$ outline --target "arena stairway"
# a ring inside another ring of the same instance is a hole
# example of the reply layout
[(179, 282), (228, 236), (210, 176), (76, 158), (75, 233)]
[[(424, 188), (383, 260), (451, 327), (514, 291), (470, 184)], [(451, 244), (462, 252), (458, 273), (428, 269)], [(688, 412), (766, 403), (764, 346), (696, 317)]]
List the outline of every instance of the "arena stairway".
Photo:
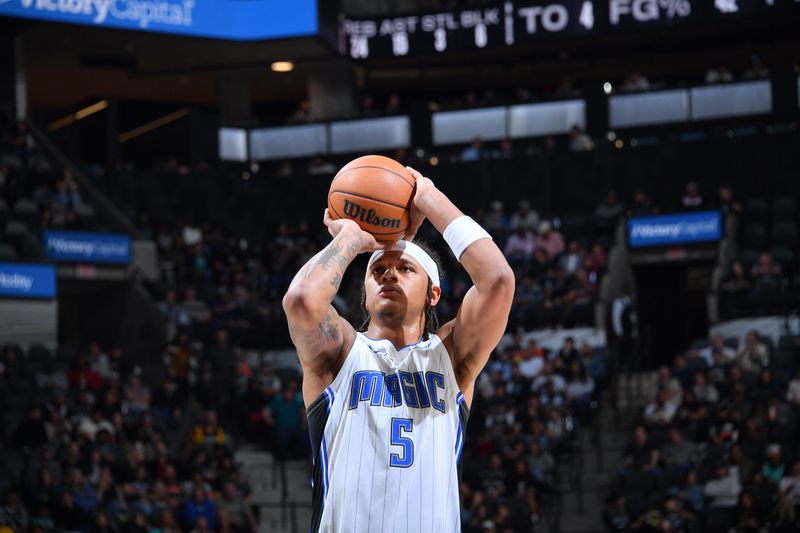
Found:
[(558, 506), (558, 519), (555, 524), (543, 524), (534, 531), (561, 533), (583, 533), (603, 531), (602, 514), (606, 499), (611, 492), (623, 455), (624, 450), (630, 439), (630, 423), (650, 399), (650, 391), (656, 390), (656, 372), (646, 372), (630, 376), (621, 376), (617, 386), (616, 411), (611, 408), (613, 399), (606, 390), (605, 408), (600, 411), (600, 446), (595, 442), (590, 428), (580, 428), (578, 439), (582, 452), (579, 468), (575, 464), (559, 463), (559, 487), (562, 496)]
[(272, 453), (250, 446), (245, 446), (236, 452), (235, 459), (252, 488), (251, 503), (257, 510), (259, 521), (259, 533), (293, 533), (308, 532), (310, 524), (311, 514), (310, 464), (304, 460), (284, 462), (283, 469)]

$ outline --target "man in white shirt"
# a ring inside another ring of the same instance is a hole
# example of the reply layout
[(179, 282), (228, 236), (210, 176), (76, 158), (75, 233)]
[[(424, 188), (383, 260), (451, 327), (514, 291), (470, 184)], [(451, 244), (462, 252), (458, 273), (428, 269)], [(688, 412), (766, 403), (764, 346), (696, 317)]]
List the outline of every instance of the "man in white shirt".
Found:
[(736, 358), (736, 354), (735, 350), (729, 347), (724, 344), (724, 338), (720, 335), (716, 335), (712, 338), (711, 345), (698, 351), (698, 356), (704, 359), (709, 368), (714, 367), (713, 353), (715, 350), (720, 352), (722, 354), (724, 363), (733, 362)]

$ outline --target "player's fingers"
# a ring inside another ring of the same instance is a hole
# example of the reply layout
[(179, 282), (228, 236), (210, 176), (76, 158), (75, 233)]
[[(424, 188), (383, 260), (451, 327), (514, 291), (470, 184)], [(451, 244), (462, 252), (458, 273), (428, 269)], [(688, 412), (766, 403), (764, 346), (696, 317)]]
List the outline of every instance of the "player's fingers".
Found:
[(420, 172), (409, 166), (404, 167), (416, 178), (414, 179), (423, 179), (424, 177)]

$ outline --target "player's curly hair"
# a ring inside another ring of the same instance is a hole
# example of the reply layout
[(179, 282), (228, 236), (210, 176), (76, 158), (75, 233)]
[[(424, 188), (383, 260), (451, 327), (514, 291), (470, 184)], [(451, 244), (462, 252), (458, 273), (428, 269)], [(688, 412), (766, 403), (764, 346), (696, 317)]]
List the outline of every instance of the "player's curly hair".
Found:
[[(432, 292), (432, 281), (428, 277), (426, 301), (424, 311), (425, 319), (422, 340), (428, 340), (430, 335), (438, 331), (440, 325), (435, 306), (431, 306)], [(369, 325), (371, 317), (366, 307), (366, 291), (365, 284), (362, 284), (361, 291), (361, 308), (364, 319), (358, 331), (365, 332)], [(439, 255), (427, 245), (419, 242), (414, 242), (419, 246), (433, 259), (440, 277), (442, 277)]]

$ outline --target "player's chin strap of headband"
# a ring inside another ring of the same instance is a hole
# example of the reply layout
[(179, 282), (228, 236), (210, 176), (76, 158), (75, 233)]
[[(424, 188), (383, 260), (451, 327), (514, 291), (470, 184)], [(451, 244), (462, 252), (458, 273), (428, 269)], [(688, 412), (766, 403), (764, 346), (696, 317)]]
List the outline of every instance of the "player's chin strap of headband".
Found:
[[(412, 257), (423, 269), (427, 274), (434, 286), (440, 286), (440, 281), (436, 264), (429, 254), (419, 246), (410, 241), (398, 240), (390, 251), (400, 251)], [(367, 267), (367, 272), (366, 276), (370, 275), (371, 266), (384, 255), (385, 250), (377, 250), (370, 256)]]

